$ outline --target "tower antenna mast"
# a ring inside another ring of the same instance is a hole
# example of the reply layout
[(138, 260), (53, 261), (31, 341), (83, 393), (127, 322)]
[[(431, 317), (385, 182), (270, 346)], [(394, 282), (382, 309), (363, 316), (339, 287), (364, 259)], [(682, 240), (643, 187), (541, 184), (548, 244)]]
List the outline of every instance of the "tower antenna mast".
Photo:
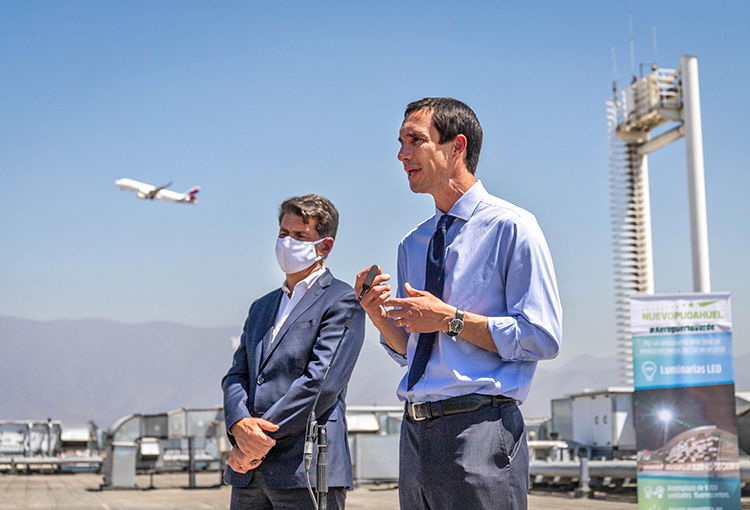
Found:
[(616, 52), (614, 46), (612, 46), (611, 49), (612, 53), (613, 71), (613, 75), (614, 77), (612, 86), (613, 90), (613, 94), (617, 95), (617, 88), (618, 84), (617, 73)]
[(635, 72), (634, 40), (632, 0), (629, 0), (629, 21), (630, 43), (631, 71), (632, 81), (634, 84), (637, 80)]

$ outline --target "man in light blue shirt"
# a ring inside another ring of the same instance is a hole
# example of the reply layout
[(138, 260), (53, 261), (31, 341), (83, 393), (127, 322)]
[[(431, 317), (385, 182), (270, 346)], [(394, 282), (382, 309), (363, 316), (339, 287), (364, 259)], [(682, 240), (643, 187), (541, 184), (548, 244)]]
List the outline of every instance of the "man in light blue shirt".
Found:
[[(398, 289), (393, 298), (388, 274), (379, 274), (361, 304), (381, 334), (381, 343), (398, 363), (409, 368), (398, 388), (398, 397), (406, 403), (400, 446), (400, 508), (417, 509), (525, 509), (528, 486), (528, 457), (523, 420), (517, 405), (526, 399), (538, 360), (555, 358), (560, 348), (562, 313), (549, 249), (533, 214), (489, 194), (475, 177), (483, 131), (473, 111), (461, 101), (445, 98), (427, 98), (408, 105), (399, 138), (402, 147), (399, 152), (412, 192), (432, 194), (436, 213), (407, 234), (398, 247)], [(358, 275), (357, 285), (360, 289), (365, 270)]]

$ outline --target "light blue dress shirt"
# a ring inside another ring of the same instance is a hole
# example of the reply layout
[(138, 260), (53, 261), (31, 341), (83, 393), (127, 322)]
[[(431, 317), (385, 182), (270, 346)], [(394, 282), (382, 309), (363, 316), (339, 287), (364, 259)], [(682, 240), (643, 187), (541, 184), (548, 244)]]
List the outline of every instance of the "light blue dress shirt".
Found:
[[(424, 375), (411, 391), (407, 391), (408, 373), (402, 378), (397, 392), (400, 399), (415, 402), (433, 401), (472, 393), (509, 396), (523, 402), (527, 397), (538, 360), (555, 358), (559, 351), (562, 334), (562, 313), (554, 270), (549, 249), (533, 214), (489, 194), (477, 181), (455, 204), (448, 213), (456, 218), (446, 235), (444, 302), (461, 309), (488, 317), (488, 327), (498, 351), (490, 352), (461, 339), (461, 335), (451, 338), (444, 332), (439, 332)], [(436, 208), (436, 213), (407, 234), (398, 247), (398, 298), (407, 297), (403, 287), (406, 282), (416, 289), (424, 289), (427, 249), (442, 212)], [(381, 342), (392, 357), (402, 366), (411, 364), (419, 335), (413, 332), (409, 337), (406, 356), (400, 355), (388, 347), (381, 336)]]

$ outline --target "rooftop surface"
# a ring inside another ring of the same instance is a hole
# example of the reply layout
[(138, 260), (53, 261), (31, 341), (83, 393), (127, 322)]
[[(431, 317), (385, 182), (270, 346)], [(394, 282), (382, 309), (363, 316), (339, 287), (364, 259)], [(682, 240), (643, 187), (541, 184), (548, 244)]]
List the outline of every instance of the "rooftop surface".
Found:
[[(229, 509), (231, 487), (218, 485), (220, 475), (214, 473), (198, 473), (196, 479), (197, 489), (188, 489), (188, 473), (149, 475), (140, 475), (136, 477), (137, 490), (99, 490), (103, 475), (98, 474), (22, 475), (0, 474), (0, 510), (164, 510), (169, 509), (192, 510)], [(539, 490), (534, 489), (529, 496), (529, 510), (600, 510), (637, 509), (635, 491), (611, 494), (595, 493), (595, 498), (575, 499), (572, 492)], [(363, 485), (348, 493), (346, 506), (347, 510), (393, 510), (399, 508), (397, 487), (390, 485)], [(750, 498), (742, 498), (742, 509), (750, 509)]]
[[(148, 510), (178, 509), (185, 510), (228, 509), (231, 489), (227, 486), (218, 486), (219, 473), (198, 473), (196, 479), (197, 489), (187, 489), (188, 473), (162, 474), (152, 476), (154, 489), (149, 489), (152, 479), (147, 475), (138, 475), (135, 480), (140, 490), (98, 490), (103, 478), (101, 474), (78, 474), (53, 475), (20, 475), (0, 474), (0, 510), (59, 510), (127, 510), (131, 509)], [(554, 492), (534, 491), (529, 497), (529, 510), (595, 510), (636, 509), (637, 505), (634, 492), (621, 495), (609, 496), (605, 499), (575, 499), (569, 492)], [(363, 485), (348, 494), (346, 508), (350, 510), (385, 510), (398, 509), (398, 491), (393, 485)], [(742, 507), (750, 509), (750, 498)]]

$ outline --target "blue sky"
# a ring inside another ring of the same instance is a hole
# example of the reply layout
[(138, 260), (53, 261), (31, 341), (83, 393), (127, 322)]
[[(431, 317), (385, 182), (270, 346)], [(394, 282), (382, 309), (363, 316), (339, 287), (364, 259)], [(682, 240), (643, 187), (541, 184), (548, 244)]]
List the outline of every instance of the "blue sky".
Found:
[[(611, 94), (612, 69), (611, 46), (615, 46), (621, 87), (630, 73), (627, 1), (515, 1), (451, 2), (84, 2), (0, 2), (0, 177), (0, 314), (41, 320), (101, 317), (129, 323), (164, 320), (201, 326), (241, 325), (252, 300), (280, 285), (283, 277), (274, 258), (277, 204), (289, 196), (313, 192), (331, 197), (341, 213), (339, 236), (328, 264), (337, 277), (352, 282), (357, 271), (375, 262), (394, 275), (397, 243), (412, 226), (433, 213), (431, 197), (412, 195), (398, 159), (397, 133), (406, 103), (427, 96), (453, 96), (470, 104), (483, 124), (485, 138), (477, 175), (491, 192), (536, 214), (553, 253), (565, 314), (564, 360), (583, 351), (601, 356), (614, 354), (614, 322), (606, 132), (604, 102)], [(698, 55), (702, 104), (712, 290), (733, 292), (735, 353), (750, 351), (750, 243), (749, 168), (745, 121), (750, 117), (750, 2), (633, 2), (636, 63), (653, 61), (652, 24), (657, 26), (659, 67), (677, 68), (681, 54)], [(692, 292), (689, 225), (684, 141), (677, 142), (650, 157), (656, 286), (658, 293)], [(161, 185), (173, 180), (176, 192), (201, 184), (198, 206), (141, 201), (113, 185), (122, 176)]]

